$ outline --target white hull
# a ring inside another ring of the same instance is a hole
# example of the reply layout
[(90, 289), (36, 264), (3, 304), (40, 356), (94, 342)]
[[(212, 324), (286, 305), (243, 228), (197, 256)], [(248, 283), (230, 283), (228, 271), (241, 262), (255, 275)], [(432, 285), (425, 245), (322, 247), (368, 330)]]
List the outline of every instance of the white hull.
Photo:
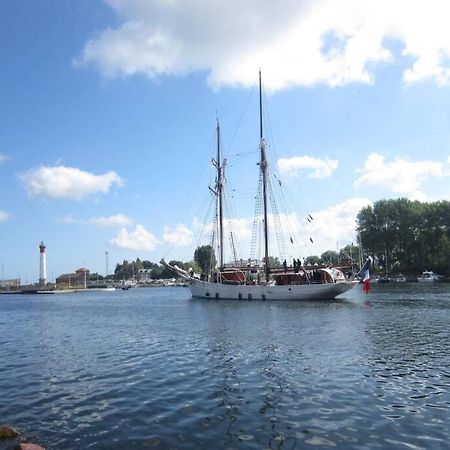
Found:
[(420, 277), (416, 280), (420, 283), (431, 283), (439, 281), (439, 278), (420, 278)]
[(197, 280), (190, 279), (190, 288), (192, 296), (197, 298), (220, 299), (255, 300), (308, 300), (331, 299), (353, 288), (359, 282), (346, 282), (322, 284), (282, 285), (279, 286), (275, 285), (237, 285), (213, 283)]
[(420, 283), (430, 283), (440, 281), (441, 278), (443, 278), (442, 276), (438, 275), (433, 272), (429, 271), (426, 271), (422, 273), (422, 276), (417, 278), (417, 281)]

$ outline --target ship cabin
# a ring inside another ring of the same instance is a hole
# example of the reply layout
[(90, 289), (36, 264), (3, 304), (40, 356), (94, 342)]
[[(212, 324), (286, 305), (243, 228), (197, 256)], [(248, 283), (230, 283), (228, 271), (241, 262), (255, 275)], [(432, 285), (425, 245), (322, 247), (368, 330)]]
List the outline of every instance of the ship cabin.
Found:
[[(321, 268), (315, 267), (309, 269), (303, 268), (299, 271), (285, 271), (279, 270), (271, 272), (272, 283), (279, 286), (284, 285), (322, 284), (335, 283), (335, 282), (345, 280), (344, 274), (339, 270), (335, 268), (329, 268), (325, 267)], [(214, 282), (218, 281), (223, 284), (242, 284), (249, 285), (260, 284), (263, 278), (263, 272), (258, 268), (247, 268), (245, 271), (238, 268), (231, 269), (229, 268), (216, 274), (213, 280)]]
[(295, 271), (289, 271), (285, 272), (280, 270), (272, 274), (276, 285), (291, 285), (314, 284), (327, 284), (345, 280), (345, 277), (341, 270), (334, 268), (312, 266), (303, 268), (297, 272)]

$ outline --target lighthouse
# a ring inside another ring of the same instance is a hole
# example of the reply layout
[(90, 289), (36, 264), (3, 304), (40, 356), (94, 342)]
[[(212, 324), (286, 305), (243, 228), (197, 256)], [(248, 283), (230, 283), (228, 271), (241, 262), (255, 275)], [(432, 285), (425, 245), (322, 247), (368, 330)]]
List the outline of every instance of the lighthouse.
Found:
[(45, 254), (46, 247), (43, 242), (42, 240), (39, 246), (40, 254), (40, 261), (39, 282), (39, 286), (43, 287), (45, 286), (47, 281), (46, 266), (46, 252)]

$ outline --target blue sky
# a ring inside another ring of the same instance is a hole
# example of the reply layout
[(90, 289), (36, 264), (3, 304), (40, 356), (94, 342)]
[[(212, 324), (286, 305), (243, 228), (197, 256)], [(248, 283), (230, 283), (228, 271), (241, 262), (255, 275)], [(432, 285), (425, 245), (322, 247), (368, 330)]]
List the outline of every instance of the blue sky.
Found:
[[(224, 150), (228, 159), (227, 178), (235, 189), (232, 201), (234, 228), (244, 250), (250, 238), (257, 178), (258, 127), (256, 86), (258, 67), (262, 68), (267, 110), (265, 122), (272, 168), (281, 180), (294, 209), (281, 209), (282, 221), (289, 224), (290, 234), (301, 235), (286, 256), (307, 256), (353, 242), (354, 219), (360, 208), (379, 199), (405, 197), (427, 201), (450, 199), (450, 32), (445, 20), (450, 14), (446, 1), (369, 1), (343, 0), (338, 6), (324, 0), (286, 1), (281, 9), (269, 1), (91, 0), (38, 1), (5, 0), (0, 3), (0, 236), (2, 273), (5, 278), (19, 277), (24, 281), (37, 282), (39, 266), (38, 245), (42, 239), (47, 245), (48, 279), (84, 266), (105, 274), (105, 251), (109, 252), (110, 271), (124, 259), (191, 259), (210, 198), (208, 188), (215, 176), (210, 161), (214, 148), (216, 110), (221, 120)], [(313, 224), (305, 221), (307, 214), (313, 214)]]

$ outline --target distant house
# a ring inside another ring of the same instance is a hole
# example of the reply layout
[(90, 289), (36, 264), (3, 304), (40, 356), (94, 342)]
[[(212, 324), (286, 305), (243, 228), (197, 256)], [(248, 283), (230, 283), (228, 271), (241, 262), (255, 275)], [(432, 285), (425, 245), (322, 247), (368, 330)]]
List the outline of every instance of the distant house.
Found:
[(85, 268), (80, 268), (73, 273), (63, 274), (56, 278), (56, 284), (64, 284), (68, 286), (75, 287), (84, 286), (85, 282), (89, 280), (89, 275), (90, 271)]

